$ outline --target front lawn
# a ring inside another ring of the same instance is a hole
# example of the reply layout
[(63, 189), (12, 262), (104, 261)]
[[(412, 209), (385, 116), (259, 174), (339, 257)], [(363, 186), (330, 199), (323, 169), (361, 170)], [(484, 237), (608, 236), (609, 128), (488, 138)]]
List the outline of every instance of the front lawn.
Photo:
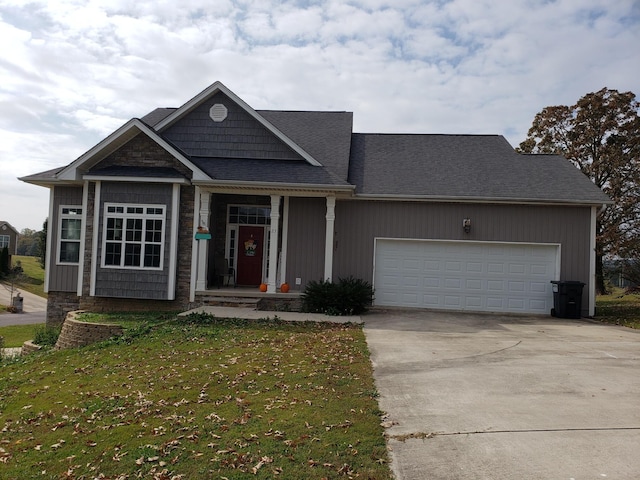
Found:
[(612, 293), (608, 295), (599, 295), (596, 299), (596, 319), (606, 323), (621, 325), (632, 328), (640, 329), (640, 293), (634, 293), (627, 294), (621, 289), (613, 289)]
[(4, 338), (4, 348), (17, 347), (21, 347), (25, 341), (33, 340), (37, 328), (41, 328), (43, 324), (29, 324), (27, 325), (19, 325), (0, 327), (0, 337)]
[(0, 459), (3, 479), (46, 478), (177, 479), (240, 478), (318, 479), (391, 479), (386, 449), (367, 347), (362, 327), (352, 325), (250, 321), (200, 315), (129, 327), (124, 337), (80, 349), (46, 352), (7, 362), (0, 369)]

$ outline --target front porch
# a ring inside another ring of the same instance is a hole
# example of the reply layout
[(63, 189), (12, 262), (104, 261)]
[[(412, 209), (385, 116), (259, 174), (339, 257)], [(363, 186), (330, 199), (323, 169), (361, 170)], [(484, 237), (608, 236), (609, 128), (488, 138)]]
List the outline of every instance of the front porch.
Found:
[(228, 287), (223, 288), (196, 291), (195, 296), (195, 304), (203, 306), (235, 307), (242, 308), (249, 308), (260, 311), (265, 311), (300, 312), (302, 309), (302, 292), (290, 292), (286, 293), (276, 292), (272, 293), (260, 292), (258, 288)]
[[(258, 308), (266, 304), (282, 309), (300, 310), (299, 294), (280, 294), (279, 287), (284, 283), (303, 285), (310, 278), (323, 278), (331, 281), (334, 245), (335, 192), (317, 191), (267, 193), (263, 190), (196, 187), (194, 214), (198, 230), (207, 233), (194, 238), (192, 259), (190, 300), (196, 303), (220, 302), (220, 296), (234, 299), (229, 303), (238, 303), (237, 297), (244, 299), (252, 297), (261, 300)], [(246, 288), (235, 288), (226, 294), (214, 288), (221, 285), (225, 291), (228, 285)], [(267, 285), (266, 295), (257, 291), (260, 284)], [(290, 233), (290, 216), (295, 219), (291, 228), (295, 233)], [(304, 236), (299, 234), (300, 228), (305, 230)], [(293, 259), (293, 268), (286, 264)], [(295, 198), (287, 194), (296, 193)], [(290, 214), (292, 208), (297, 214)]]

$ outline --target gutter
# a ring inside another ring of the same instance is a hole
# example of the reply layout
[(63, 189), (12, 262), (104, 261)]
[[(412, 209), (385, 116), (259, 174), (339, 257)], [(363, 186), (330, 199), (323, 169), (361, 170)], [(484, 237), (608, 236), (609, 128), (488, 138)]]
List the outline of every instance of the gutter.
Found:
[(384, 194), (355, 194), (354, 198), (362, 200), (379, 201), (423, 201), (435, 203), (464, 203), (505, 204), (545, 205), (552, 205), (565, 206), (569, 205), (584, 206), (599, 206), (603, 208), (610, 204), (614, 203), (613, 201), (603, 202), (604, 201), (586, 200), (558, 199), (553, 200), (529, 198), (482, 197), (435, 196), (425, 195), (406, 195)]

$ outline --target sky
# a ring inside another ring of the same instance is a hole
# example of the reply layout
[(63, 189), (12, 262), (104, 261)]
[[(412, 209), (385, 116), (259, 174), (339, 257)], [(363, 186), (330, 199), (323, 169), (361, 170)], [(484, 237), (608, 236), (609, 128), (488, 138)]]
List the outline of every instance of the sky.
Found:
[(605, 87), (640, 95), (640, 0), (179, 0), (0, 0), (0, 218), (20, 230), (40, 230), (48, 214), (49, 189), (20, 182), (17, 178), (69, 164), (131, 118), (140, 117), (157, 107), (178, 107), (218, 80), (255, 109), (353, 111), (355, 132), (479, 134), (503, 134), (514, 148), (524, 139), (536, 113), (551, 105), (574, 105), (580, 97)]

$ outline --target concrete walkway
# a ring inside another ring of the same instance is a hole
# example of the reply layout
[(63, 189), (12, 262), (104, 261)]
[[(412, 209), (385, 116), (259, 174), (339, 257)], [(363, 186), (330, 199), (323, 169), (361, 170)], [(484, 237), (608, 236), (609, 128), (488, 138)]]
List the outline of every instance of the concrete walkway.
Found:
[(308, 321), (338, 323), (354, 323), (359, 324), (363, 322), (360, 316), (331, 316), (322, 314), (318, 314), (280, 311), (276, 312), (272, 311), (262, 311), (249, 308), (224, 307), (210, 306), (204, 306), (179, 314), (179, 316), (185, 316), (194, 313), (205, 313), (213, 315), (219, 318), (267, 319), (272, 319), (276, 318), (286, 321)]
[(640, 331), (584, 320), (569, 320), (546, 317), (517, 317), (419, 311), (386, 311), (364, 315), (366, 336), (371, 354), (381, 410), (387, 412), (386, 424), (393, 469), (398, 480), (595, 479), (638, 479), (640, 473)]

